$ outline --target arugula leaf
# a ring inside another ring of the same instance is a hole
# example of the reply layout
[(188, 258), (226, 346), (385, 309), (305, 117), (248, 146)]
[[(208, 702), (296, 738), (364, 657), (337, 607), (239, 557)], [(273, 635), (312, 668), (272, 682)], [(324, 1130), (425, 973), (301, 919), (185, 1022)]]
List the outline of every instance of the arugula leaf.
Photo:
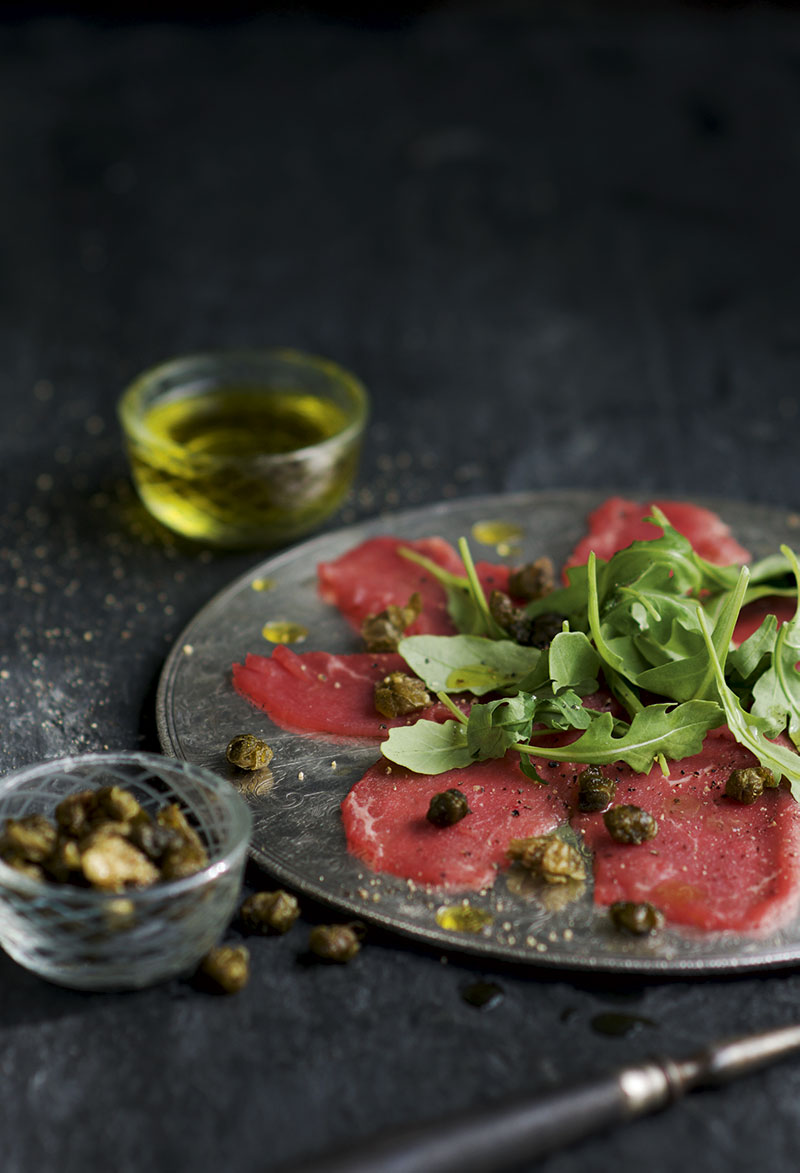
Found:
[(407, 547), (399, 547), (398, 552), (404, 557), (423, 567), (446, 591), (448, 611), (460, 633), (501, 638), (506, 638), (506, 634), (491, 616), (466, 540), (462, 537), (459, 541), (459, 550), (467, 572), (462, 577), (444, 569), (428, 558)]
[(725, 680), (723, 663), (717, 655), (707, 619), (700, 610), (699, 616), (714, 669), (718, 692), (728, 726), (737, 741), (752, 751), (762, 766), (771, 770), (776, 780), (783, 776), (789, 781), (794, 798), (800, 800), (800, 756), (785, 747), (770, 741), (764, 735), (765, 724), (762, 718), (755, 716), (743, 709), (738, 698)]
[[(752, 716), (763, 718), (768, 724), (768, 730), (775, 736), (787, 726), (789, 735), (795, 746), (800, 742), (800, 677), (796, 665), (800, 659), (800, 606), (792, 620), (780, 626), (775, 642), (770, 667), (762, 673), (753, 687)], [(800, 590), (800, 567), (794, 554), (789, 548), (784, 546), (782, 551), (790, 562)]]
[(389, 760), (418, 773), (434, 775), (470, 765), (474, 760), (467, 745), (467, 727), (462, 721), (449, 721), (438, 723), (423, 719), (410, 726), (402, 726), (391, 729), (389, 736), (382, 744), (382, 754)]
[(599, 674), (601, 666), (599, 655), (583, 632), (562, 631), (553, 638), (547, 653), (547, 662), (550, 679), (555, 693), (570, 687), (582, 696), (597, 691)]
[(730, 651), (725, 666), (743, 683), (754, 677), (758, 677), (768, 666), (772, 656), (777, 635), (778, 621), (774, 614), (767, 614), (758, 629), (737, 648)]
[(477, 696), (511, 686), (519, 686), (524, 677), (535, 669), (543, 655), (540, 649), (520, 646), (510, 639), (495, 640), (484, 637), (468, 635), (448, 636), (422, 635), (407, 637), (399, 642), (398, 650), (412, 671), (421, 678), (429, 689), (435, 692), (471, 691)]
[(605, 765), (623, 760), (637, 772), (648, 773), (659, 756), (677, 760), (699, 752), (706, 732), (723, 722), (723, 714), (718, 703), (705, 700), (695, 700), (676, 705), (666, 704), (649, 705), (635, 715), (628, 729), (620, 736), (614, 736), (614, 719), (610, 713), (601, 713), (576, 741), (565, 747), (554, 747), (527, 745), (514, 747), (524, 753), (553, 760)]

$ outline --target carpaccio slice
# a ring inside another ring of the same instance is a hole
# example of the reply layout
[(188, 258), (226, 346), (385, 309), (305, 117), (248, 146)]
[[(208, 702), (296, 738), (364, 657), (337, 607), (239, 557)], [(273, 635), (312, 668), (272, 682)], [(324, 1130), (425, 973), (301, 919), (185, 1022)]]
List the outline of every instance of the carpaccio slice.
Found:
[[(498, 869), (506, 864), (506, 851), (511, 838), (545, 834), (567, 819), (567, 807), (555, 788), (540, 786), (524, 778), (517, 761), (510, 755), (502, 759), (476, 763), (468, 768), (433, 776), (416, 774), (383, 760), (375, 764), (351, 790), (341, 806), (349, 850), (378, 872), (385, 872), (424, 884), (475, 891), (494, 883)], [(453, 826), (438, 828), (427, 821), (426, 815), (432, 795), (451, 788), (463, 790), (471, 813)]]
[(750, 553), (734, 539), (728, 527), (714, 512), (693, 504), (675, 501), (657, 501), (645, 504), (618, 497), (611, 497), (588, 516), (589, 533), (580, 540), (565, 563), (564, 569), (586, 563), (592, 550), (600, 558), (607, 560), (616, 552), (639, 540), (651, 540), (663, 535), (661, 528), (645, 521), (654, 504), (664, 513), (671, 525), (688, 539), (696, 552), (708, 561), (719, 565), (740, 564), (750, 561)]
[[(639, 845), (622, 845), (611, 838), (600, 814), (573, 813), (571, 821), (593, 853), (594, 900), (603, 907), (619, 900), (648, 901), (660, 908), (669, 922), (709, 930), (734, 930), (756, 934), (772, 931), (788, 921), (800, 907), (800, 806), (785, 789), (767, 791), (750, 806), (724, 797), (725, 783), (732, 769), (758, 764), (752, 754), (734, 741), (727, 729), (708, 734), (701, 753), (671, 764), (668, 780), (657, 766), (645, 777), (620, 764), (605, 771), (618, 781), (614, 804), (631, 804), (647, 810), (659, 822), (656, 838)], [(574, 809), (577, 803), (577, 774), (585, 767), (574, 764), (550, 765), (537, 759), (537, 769), (550, 784), (558, 787)]]
[[(366, 616), (381, 612), (390, 605), (404, 606), (414, 592), (419, 592), (422, 602), (422, 611), (406, 634), (453, 634), (456, 630), (448, 614), (445, 591), (435, 579), (418, 564), (402, 556), (397, 549), (409, 547), (453, 574), (464, 576), (464, 566), (459, 556), (449, 543), (438, 537), (412, 541), (384, 536), (367, 540), (333, 561), (320, 563), (318, 567), (319, 590), (323, 599), (337, 607), (357, 631)], [(501, 565), (477, 562), (476, 571), (487, 593), (494, 589), (507, 590), (509, 569)]]
[(453, 716), (446, 707), (438, 702), (407, 717), (389, 719), (376, 712), (374, 705), (374, 685), (392, 671), (408, 671), (405, 663), (397, 653), (357, 653), (337, 655), (316, 651), (299, 654), (283, 645), (277, 645), (270, 657), (253, 654), (247, 656), (244, 664), (233, 664), (233, 682), (237, 691), (266, 712), (275, 723), (292, 732), (303, 731), (346, 737), (384, 739), (391, 728), (412, 723), (422, 717), (431, 720), (444, 720)]

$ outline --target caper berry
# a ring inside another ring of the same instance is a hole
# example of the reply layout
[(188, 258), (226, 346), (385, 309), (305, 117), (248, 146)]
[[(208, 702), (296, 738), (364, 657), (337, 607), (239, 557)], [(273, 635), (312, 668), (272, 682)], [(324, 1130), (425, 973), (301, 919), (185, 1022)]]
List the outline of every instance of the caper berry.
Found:
[(452, 788), (445, 791), (434, 794), (431, 799), (426, 817), (429, 822), (436, 826), (441, 828), (453, 825), (470, 813), (466, 797), (460, 789)]
[(773, 774), (770, 770), (762, 767), (748, 767), (733, 770), (726, 781), (725, 796), (744, 804), (752, 804), (760, 797), (765, 788), (772, 788), (776, 786)]
[(377, 712), (389, 719), (406, 715), (424, 708), (432, 703), (431, 697), (420, 679), (398, 671), (391, 673), (375, 685), (374, 694), (374, 702)]
[(265, 741), (251, 734), (243, 734), (236, 735), (230, 742), (226, 749), (226, 757), (229, 762), (241, 769), (250, 771), (261, 769), (267, 766), (273, 757), (273, 750)]
[(309, 948), (314, 955), (325, 961), (337, 963), (346, 963), (356, 956), (360, 949), (360, 938), (362, 934), (358, 925), (324, 925), (316, 926), (311, 930), (309, 938)]
[(594, 812), (603, 810), (612, 802), (616, 791), (616, 781), (605, 776), (598, 766), (589, 766), (578, 775), (578, 809), (583, 812)]
[(249, 978), (249, 952), (245, 946), (221, 946), (211, 949), (199, 965), (198, 978), (203, 987), (215, 993), (230, 994), (236, 993), (246, 985)]
[(367, 616), (362, 623), (361, 632), (367, 651), (376, 653), (383, 652), (396, 652), (400, 641), (403, 637), (407, 628), (415, 621), (422, 609), (421, 597), (416, 591), (403, 608), (392, 603), (380, 613)]
[(243, 927), (247, 932), (265, 935), (286, 933), (292, 926), (299, 915), (299, 906), (296, 897), (283, 890), (257, 892), (247, 898), (241, 906), (239, 914)]
[(555, 577), (553, 563), (548, 557), (542, 557), (513, 571), (509, 577), (508, 586), (510, 594), (517, 598), (530, 600), (542, 598), (553, 591), (555, 584)]
[(585, 879), (586, 873), (584, 862), (576, 848), (555, 834), (550, 835), (511, 839), (507, 851), (508, 857), (519, 864), (535, 876), (549, 883), (565, 883), (571, 880), (581, 881)]
[(619, 930), (637, 936), (653, 934), (662, 928), (664, 923), (664, 917), (661, 911), (648, 902), (619, 901), (612, 904), (609, 909), (609, 913), (614, 926)]
[(656, 819), (648, 812), (634, 805), (617, 805), (606, 811), (603, 815), (603, 819), (608, 832), (615, 841), (626, 844), (637, 845), (651, 839), (657, 834), (658, 826)]

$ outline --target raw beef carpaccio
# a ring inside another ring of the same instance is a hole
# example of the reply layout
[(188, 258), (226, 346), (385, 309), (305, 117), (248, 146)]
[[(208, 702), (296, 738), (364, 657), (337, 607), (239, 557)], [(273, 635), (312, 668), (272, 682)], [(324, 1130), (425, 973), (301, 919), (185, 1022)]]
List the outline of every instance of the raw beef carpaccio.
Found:
[(655, 838), (636, 845), (617, 843), (608, 832), (601, 813), (577, 812), (577, 777), (584, 765), (560, 763), (557, 767), (537, 758), (538, 773), (566, 799), (572, 812), (570, 822), (593, 853), (594, 901), (603, 906), (622, 900), (655, 904), (670, 922), (710, 930), (730, 929), (764, 933), (785, 922), (800, 906), (800, 807), (786, 789), (767, 790), (751, 805), (724, 797), (725, 783), (732, 770), (758, 764), (752, 753), (734, 741), (726, 729), (708, 733), (701, 753), (671, 764), (668, 779), (657, 765), (648, 775), (637, 774), (622, 763), (603, 771), (618, 784), (613, 803), (639, 806), (655, 818), (659, 827)]
[[(443, 888), (473, 890), (489, 885), (504, 865), (509, 840), (545, 833), (569, 821), (593, 853), (594, 898), (602, 907), (618, 900), (650, 901), (663, 911), (669, 922), (705, 930), (769, 931), (788, 921), (800, 903), (800, 808), (786, 789), (768, 790), (752, 805), (723, 797), (730, 770), (756, 760), (723, 729), (708, 735), (701, 754), (671, 765), (669, 779), (656, 767), (645, 777), (620, 764), (604, 770), (619, 783), (614, 802), (642, 806), (660, 825), (655, 839), (632, 847), (612, 840), (600, 815), (577, 811), (577, 777), (583, 765), (536, 763), (546, 787), (522, 776), (516, 753), (434, 777), (412, 773), (381, 759), (355, 784), (341, 807), (350, 850), (372, 868)], [(245, 665), (234, 665), (234, 685), (283, 727), (334, 736), (383, 738), (390, 727), (423, 717), (443, 720), (450, 714), (438, 704), (411, 717), (389, 721), (375, 713), (371, 695), (377, 679), (406, 666), (399, 655), (302, 653), (278, 645), (270, 657), (248, 656)], [(414, 542), (387, 537), (372, 539), (319, 568), (319, 591), (357, 630), (364, 618), (393, 604), (404, 606), (416, 590), (424, 608), (409, 633), (452, 634), (444, 590), (423, 568), (399, 555), (398, 546), (409, 546), (454, 574), (463, 574), (462, 563), (451, 546), (437, 537)], [(575, 547), (567, 565), (586, 561), (590, 548), (605, 560), (632, 541), (658, 537), (659, 529), (643, 521), (651, 507), (614, 497), (590, 515), (588, 536)], [(663, 500), (655, 503), (703, 557), (718, 564), (743, 563), (750, 557), (717, 515), (696, 506)], [(432, 794), (455, 786), (465, 791), (471, 814), (450, 828), (435, 828), (425, 817)], [(741, 643), (771, 610), (782, 622), (794, 615), (795, 600), (761, 600), (743, 611), (734, 639)], [(507, 567), (477, 564), (485, 589), (507, 589)]]
[[(423, 611), (408, 629), (407, 634), (454, 634), (456, 630), (448, 613), (446, 591), (427, 570), (399, 553), (400, 548), (409, 548), (453, 574), (464, 577), (464, 565), (453, 547), (441, 537), (410, 541), (385, 536), (367, 540), (333, 561), (321, 563), (318, 568), (319, 591), (323, 599), (337, 607), (357, 631), (368, 615), (380, 613), (390, 605), (405, 606), (414, 592), (419, 593)], [(487, 595), (494, 589), (507, 590), (509, 568), (479, 561), (475, 569)]]
[[(505, 865), (507, 845), (512, 838), (546, 834), (567, 819), (567, 806), (556, 788), (533, 785), (521, 772), (517, 755), (509, 754), (505, 758), (477, 763), (464, 770), (455, 770), (433, 777), (410, 772), (385, 760), (378, 762), (354, 785), (341, 807), (350, 851), (377, 871), (393, 874), (423, 884), (474, 890), (493, 884), (498, 869)], [(440, 828), (428, 822), (426, 816), (432, 795), (450, 788), (459, 788), (467, 798), (470, 814), (452, 826)]]
[(708, 561), (719, 565), (742, 564), (750, 560), (750, 553), (734, 539), (728, 526), (713, 511), (688, 503), (669, 501), (657, 501), (646, 504), (612, 496), (588, 516), (589, 532), (578, 543), (565, 563), (565, 569), (587, 563), (591, 551), (606, 562), (616, 552), (636, 541), (652, 540), (663, 535), (663, 530), (647, 521), (653, 504), (662, 511), (672, 526), (689, 540), (694, 550)]
[(244, 664), (233, 665), (233, 683), (239, 692), (265, 711), (275, 723), (292, 732), (314, 732), (342, 737), (383, 739), (393, 727), (409, 724), (419, 719), (445, 720), (452, 715), (445, 706), (437, 702), (406, 717), (389, 719), (377, 712), (374, 703), (374, 686), (391, 672), (407, 670), (402, 657), (395, 653), (355, 653), (339, 655), (316, 651), (299, 654), (279, 644), (270, 657), (249, 654)]

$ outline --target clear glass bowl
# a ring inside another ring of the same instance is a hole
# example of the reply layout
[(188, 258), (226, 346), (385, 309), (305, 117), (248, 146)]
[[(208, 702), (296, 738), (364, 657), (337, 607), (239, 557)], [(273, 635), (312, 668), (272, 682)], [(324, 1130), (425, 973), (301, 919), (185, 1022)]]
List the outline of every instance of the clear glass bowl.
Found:
[(368, 407), (367, 392), (357, 378), (330, 361), (288, 350), (207, 353), (178, 358), (142, 373), (125, 391), (118, 405), (133, 477), (140, 498), (153, 516), (179, 534), (222, 547), (272, 547), (311, 532), (339, 507), (350, 488), (356, 472)]
[(205, 843), (210, 863), (203, 870), (184, 878), (117, 893), (33, 879), (0, 861), (0, 944), (15, 961), (50, 981), (75, 988), (105, 990), (142, 987), (189, 971), (219, 939), (236, 909), (251, 830), (251, 812), (231, 784), (209, 771), (177, 760), (146, 753), (122, 752), (85, 755), (44, 762), (18, 770), (0, 781), (0, 830), (8, 819), (39, 812), (52, 820), (55, 807), (68, 793), (115, 784), (129, 789), (151, 815), (167, 804), (176, 802)]

